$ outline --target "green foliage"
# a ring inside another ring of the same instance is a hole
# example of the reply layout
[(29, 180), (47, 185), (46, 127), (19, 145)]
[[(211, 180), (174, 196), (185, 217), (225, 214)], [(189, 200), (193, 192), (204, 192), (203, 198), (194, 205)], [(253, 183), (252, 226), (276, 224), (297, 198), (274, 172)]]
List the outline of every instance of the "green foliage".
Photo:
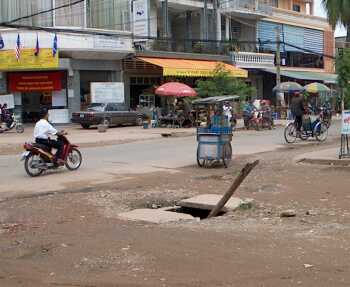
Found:
[(348, 49), (344, 49), (342, 54), (338, 55), (336, 62), (336, 69), (338, 76), (338, 83), (339, 87), (343, 89), (344, 95), (344, 100), (345, 108), (350, 108), (350, 50)]
[(231, 77), (230, 72), (225, 69), (224, 65), (220, 64), (216, 68), (213, 77), (206, 80), (201, 80), (197, 81), (197, 91), (200, 97), (209, 97), (227, 95), (235, 95), (240, 96), (241, 100), (246, 100), (246, 98), (256, 95), (256, 89), (246, 84), (242, 79)]
[[(349, 30), (350, 26), (350, 1), (348, 0), (322, 0), (324, 6), (327, 12), (328, 18), (331, 25), (335, 28), (337, 24), (341, 23), (342, 24)], [(350, 37), (350, 35), (347, 35), (348, 40)]]

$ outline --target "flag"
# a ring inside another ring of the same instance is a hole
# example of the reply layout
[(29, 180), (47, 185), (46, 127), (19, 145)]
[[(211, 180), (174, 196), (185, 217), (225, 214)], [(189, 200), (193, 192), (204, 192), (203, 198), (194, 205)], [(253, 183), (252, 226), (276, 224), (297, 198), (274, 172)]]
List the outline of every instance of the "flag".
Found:
[(34, 55), (37, 56), (39, 55), (40, 50), (39, 43), (39, 39), (37, 34), (37, 37), (35, 51)]
[(19, 33), (17, 37), (16, 48), (16, 57), (19, 62), (21, 55), (21, 47), (20, 36)]
[(0, 50), (4, 48), (5, 46), (4, 41), (0, 33)]
[(53, 48), (52, 53), (53, 51), (53, 57), (55, 57), (58, 51), (57, 36), (57, 35), (56, 33), (53, 41)]

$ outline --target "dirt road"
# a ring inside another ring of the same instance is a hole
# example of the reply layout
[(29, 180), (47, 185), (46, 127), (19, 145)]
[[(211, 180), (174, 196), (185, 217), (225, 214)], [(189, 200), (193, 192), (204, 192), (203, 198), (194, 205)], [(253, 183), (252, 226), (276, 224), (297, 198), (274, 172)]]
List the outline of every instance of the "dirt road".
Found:
[[(302, 165), (295, 164), (293, 159), (301, 153), (334, 146), (334, 143), (321, 146), (314, 145), (286, 147), (260, 154), (237, 156), (231, 169), (199, 169), (194, 166), (178, 168), (176, 173), (165, 169), (146, 174), (130, 174), (128, 179), (89, 188), (72, 188), (63, 193), (8, 200), (0, 203), (0, 286), (12, 287), (25, 286), (94, 286), (98, 287), (123, 286), (255, 286), (350, 286), (349, 266), (350, 221), (349, 168)], [(223, 194), (245, 162), (260, 158), (261, 163), (239, 190), (236, 196), (255, 199), (254, 207), (249, 210), (241, 210), (208, 220), (186, 222), (158, 225), (139, 222), (129, 222), (118, 219), (117, 214), (134, 208), (171, 205), (181, 199), (207, 192)], [(295, 209), (297, 216), (293, 218), (280, 218), (280, 212), (287, 209)]]

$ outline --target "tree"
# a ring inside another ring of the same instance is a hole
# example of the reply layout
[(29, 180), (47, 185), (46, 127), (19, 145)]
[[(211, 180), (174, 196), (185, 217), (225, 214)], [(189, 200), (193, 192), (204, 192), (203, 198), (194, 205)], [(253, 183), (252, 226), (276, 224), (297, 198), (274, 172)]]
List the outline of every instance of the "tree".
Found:
[(348, 49), (344, 49), (343, 52), (338, 55), (336, 62), (336, 71), (338, 75), (338, 84), (339, 86), (342, 90), (344, 103), (344, 107), (346, 108), (350, 108), (350, 50)]
[(232, 77), (227, 69), (225, 69), (224, 65), (220, 64), (216, 67), (213, 77), (209, 79), (205, 80), (201, 80), (197, 81), (197, 91), (200, 97), (206, 97), (228, 95), (235, 95), (239, 96), (243, 100), (256, 94), (256, 88), (252, 87), (247, 84), (241, 79)]
[(322, 0), (324, 6), (326, 10), (330, 24), (335, 28), (337, 24), (341, 24), (344, 25), (347, 30), (347, 37), (346, 41), (350, 43), (350, 1), (348, 0)]

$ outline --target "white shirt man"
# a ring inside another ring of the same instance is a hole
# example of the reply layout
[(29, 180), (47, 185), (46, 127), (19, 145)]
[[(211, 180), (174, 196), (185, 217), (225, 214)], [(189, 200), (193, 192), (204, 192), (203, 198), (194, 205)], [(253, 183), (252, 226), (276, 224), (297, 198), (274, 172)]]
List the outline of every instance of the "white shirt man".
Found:
[(44, 111), (42, 115), (42, 117), (36, 124), (34, 130), (34, 138), (36, 143), (44, 145), (50, 148), (54, 148), (57, 150), (55, 156), (54, 160), (60, 164), (62, 160), (61, 157), (63, 148), (63, 144), (61, 141), (57, 140), (53, 140), (49, 138), (50, 135), (54, 135), (52, 136), (58, 135), (58, 131), (48, 122), (48, 112)]
[(227, 117), (229, 123), (231, 122), (232, 116), (232, 108), (229, 104), (225, 104), (223, 108), (224, 115)]
[(34, 130), (34, 139), (41, 139), (48, 140), (50, 135), (56, 135), (58, 132), (47, 120), (43, 118), (36, 123)]

